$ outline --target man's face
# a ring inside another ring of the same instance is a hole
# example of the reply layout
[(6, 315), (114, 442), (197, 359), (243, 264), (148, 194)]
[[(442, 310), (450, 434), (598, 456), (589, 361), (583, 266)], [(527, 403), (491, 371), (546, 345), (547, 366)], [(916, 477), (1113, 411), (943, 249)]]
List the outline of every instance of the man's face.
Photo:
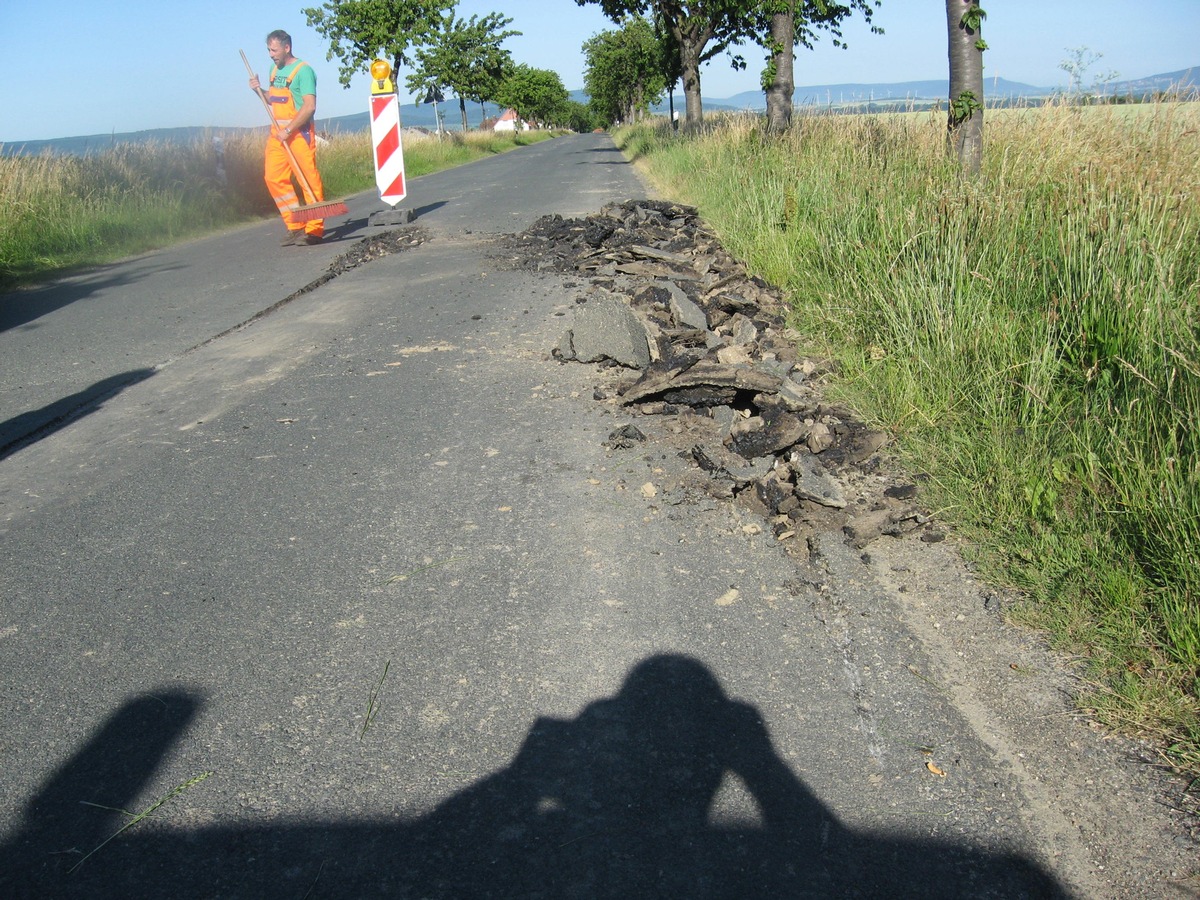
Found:
[(267, 50), (274, 64), (278, 67), (284, 66), (290, 56), (291, 49), (290, 45), (282, 43), (276, 40), (271, 40), (267, 42)]

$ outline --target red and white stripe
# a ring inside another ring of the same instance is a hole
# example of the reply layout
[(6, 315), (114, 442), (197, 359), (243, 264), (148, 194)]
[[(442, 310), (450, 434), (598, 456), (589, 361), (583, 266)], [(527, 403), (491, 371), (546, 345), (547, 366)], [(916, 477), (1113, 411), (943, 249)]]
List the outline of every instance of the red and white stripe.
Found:
[(383, 201), (393, 207), (406, 197), (406, 186), (403, 153), (401, 143), (398, 97), (394, 94), (371, 96), (371, 127), (377, 185)]

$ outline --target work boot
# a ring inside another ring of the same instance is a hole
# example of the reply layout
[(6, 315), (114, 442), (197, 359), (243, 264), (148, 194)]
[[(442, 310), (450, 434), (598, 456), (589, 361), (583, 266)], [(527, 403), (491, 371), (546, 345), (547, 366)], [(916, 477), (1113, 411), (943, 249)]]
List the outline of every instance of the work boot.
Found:
[(286, 236), (281, 242), (281, 246), (290, 246), (302, 243), (305, 236), (304, 230), (302, 229), (289, 230)]
[(304, 244), (311, 246), (320, 244), (323, 240), (323, 235), (307, 234), (303, 240)]

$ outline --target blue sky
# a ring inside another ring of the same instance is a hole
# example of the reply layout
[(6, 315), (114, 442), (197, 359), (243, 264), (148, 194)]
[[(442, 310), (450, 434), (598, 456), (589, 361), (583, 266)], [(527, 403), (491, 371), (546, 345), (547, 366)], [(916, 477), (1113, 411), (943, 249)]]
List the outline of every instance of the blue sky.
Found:
[[(269, 62), (262, 48), (266, 32), (281, 27), (293, 34), (297, 54), (315, 64), (319, 76), (318, 107), (321, 117), (365, 111), (369, 92), (365, 77), (345, 90), (337, 81), (337, 63), (325, 61), (328, 45), (306, 25), (301, 9), (321, 0), (203, 0), (185, 5), (152, 0), (120, 0), (113, 4), (81, 0), (0, 0), (0, 143), (179, 126), (244, 126), (261, 124), (262, 108), (249, 92), (238, 49), (245, 49), (256, 67), (264, 71)], [(1200, 0), (992, 0), (986, 3), (987, 74), (1046, 87), (1066, 83), (1059, 65), (1073, 48), (1086, 47), (1102, 56), (1092, 73), (1115, 71), (1123, 78), (1135, 78), (1200, 65)], [(945, 78), (946, 42), (943, 0), (884, 0), (875, 20), (887, 33), (878, 37), (861, 28), (846, 28), (849, 50), (837, 50), (824, 39), (815, 52), (799, 51), (795, 76), (799, 86), (843, 82), (873, 83)], [(509, 16), (523, 35), (507, 43), (517, 61), (557, 71), (568, 89), (582, 88), (584, 59), (580, 47), (589, 36), (612, 26), (595, 6), (579, 7), (571, 0), (459, 0), (460, 17), (497, 11)], [(722, 56), (702, 70), (702, 92), (713, 99), (756, 88), (761, 55), (752, 47), (746, 56), (751, 68), (738, 74)]]

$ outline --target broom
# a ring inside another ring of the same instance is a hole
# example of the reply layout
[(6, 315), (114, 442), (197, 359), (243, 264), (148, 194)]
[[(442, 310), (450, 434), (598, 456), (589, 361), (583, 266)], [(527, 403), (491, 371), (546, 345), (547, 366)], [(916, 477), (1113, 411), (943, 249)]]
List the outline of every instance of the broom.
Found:
[[(349, 210), (343, 201), (323, 201), (314, 203), (289, 207), (289, 211), (295, 220), (304, 222), (348, 214)], [(290, 161), (294, 175), (299, 182), (306, 197), (315, 197), (316, 195), (304, 175), (294, 154), (286, 141), (280, 140)], [(256, 92), (265, 109), (270, 120), (276, 131), (280, 129), (269, 104), (260, 92)], [(244, 52), (239, 50), (249, 76), (254, 77), (253, 70)]]

